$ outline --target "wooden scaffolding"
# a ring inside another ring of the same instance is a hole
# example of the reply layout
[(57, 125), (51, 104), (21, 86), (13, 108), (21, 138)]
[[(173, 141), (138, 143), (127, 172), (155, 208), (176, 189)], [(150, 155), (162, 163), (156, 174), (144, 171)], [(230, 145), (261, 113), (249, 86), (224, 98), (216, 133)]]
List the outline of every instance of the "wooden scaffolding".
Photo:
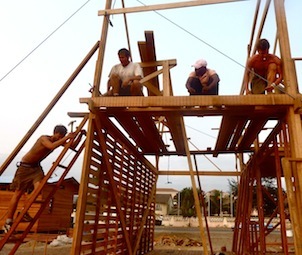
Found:
[[(177, 175), (187, 175), (191, 177), (204, 254), (208, 254), (207, 244), (200, 205), (191, 158), (192, 154), (211, 154), (215, 156), (225, 153), (233, 153), (239, 158), (241, 163), (239, 172), (220, 173), (230, 176), (240, 175), (240, 180), (237, 214), (232, 248), (235, 254), (266, 254), (266, 237), (270, 232), (264, 221), (262, 206), (262, 198), (266, 193), (261, 184), (261, 179), (265, 177), (275, 177), (278, 185), (278, 199), (274, 216), (279, 215), (280, 222), (274, 228), (280, 225), (282, 240), (283, 254), (289, 254), (289, 245), (287, 241), (285, 223), (289, 215), (293, 226), (295, 254), (302, 254), (301, 190), (302, 178), (302, 149), (299, 142), (302, 138), (301, 121), (301, 96), (298, 92), (298, 85), (293, 60), (291, 56), (283, 0), (274, 0), (278, 39), (283, 65), (286, 93), (275, 95), (260, 95), (246, 96), (242, 87), (241, 95), (231, 96), (173, 96), (173, 92), (170, 71), (176, 64), (176, 59), (157, 60), (154, 45), (153, 31), (145, 32), (146, 41), (138, 43), (144, 75), (142, 82), (148, 89), (148, 97), (102, 97), (99, 92), (109, 23), (108, 15), (221, 3), (232, 2), (232, 0), (220, 0), (192, 1), (160, 5), (115, 9), (111, 9), (112, 1), (106, 0), (105, 9), (98, 12), (103, 18), (101, 38), (35, 124), (31, 131), (36, 128), (82, 68), (94, 53), (99, 50), (91, 98), (81, 98), (80, 102), (88, 105), (88, 113), (69, 113), (70, 117), (87, 119), (87, 133), (73, 240), (72, 254), (145, 254), (153, 249), (155, 218), (155, 193), (158, 176), (166, 173), (159, 170), (158, 162), (160, 157), (170, 155), (186, 157), (189, 171), (169, 173)], [(193, 151), (189, 149), (184, 119), (189, 116), (222, 116), (221, 122), (215, 148), (204, 151)], [(251, 221), (251, 203), (254, 190), (256, 186), (259, 214), (258, 228)], [(1, 167), (1, 174), (31, 134), (27, 134), (16, 149)], [(270, 120), (274, 125), (263, 143), (258, 143), (258, 137)], [(163, 132), (169, 132), (174, 148), (169, 150), (162, 136)], [(286, 183), (286, 196), (282, 191), (281, 180), (284, 176)], [(251, 155), (250, 160), (245, 164), (243, 156), (248, 151)], [(284, 211), (284, 199), (288, 200), (289, 214)], [(153, 164), (146, 158), (151, 155), (157, 159)], [(271, 1), (267, 1), (264, 16)], [(160, 84), (159, 79), (159, 75), (163, 76)], [(250, 46), (254, 43), (251, 38)]]

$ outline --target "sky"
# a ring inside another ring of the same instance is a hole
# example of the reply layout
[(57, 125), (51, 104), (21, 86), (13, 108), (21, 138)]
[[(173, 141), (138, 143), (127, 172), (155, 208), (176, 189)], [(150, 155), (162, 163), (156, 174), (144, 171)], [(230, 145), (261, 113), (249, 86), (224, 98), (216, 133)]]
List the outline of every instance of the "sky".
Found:
[[(34, 0), (23, 1), (18, 0), (0, 2), (0, 29), (1, 33), (0, 50), (0, 111), (1, 115), (0, 136), (0, 165), (7, 158), (90, 50), (95, 43), (100, 39), (103, 19), (97, 12), (105, 8), (105, 1), (91, 0), (46, 0), (42, 1)], [(166, 10), (135, 13), (127, 14), (127, 21), (133, 62), (140, 62), (137, 42), (145, 40), (144, 31), (150, 30), (154, 32), (157, 60), (176, 59), (178, 65), (171, 70), (172, 83), (174, 95), (188, 95), (185, 87), (185, 83), (195, 61), (201, 57), (208, 61), (208, 68), (216, 70), (220, 78), (219, 95), (238, 95), (240, 91), (247, 54), (247, 46), (250, 40), (256, 4), (257, 0), (247, 0), (235, 2)], [(76, 79), (16, 158), (1, 177), (14, 175), (15, 165), (41, 134), (51, 134), (55, 125), (60, 124), (68, 125), (72, 119), (68, 117), (67, 112), (88, 111), (87, 105), (79, 103), (79, 98), (90, 97), (89, 88), (93, 82), (96, 59), (96, 54)], [(111, 66), (118, 63), (117, 52), (120, 48), (128, 48), (123, 15), (115, 15), (110, 17), (113, 26), (109, 26), (100, 91), (105, 92), (107, 79)], [(203, 150), (209, 147), (214, 147), (221, 118), (190, 118), (185, 120), (188, 136), (194, 147)], [(300, 29), (302, 4), (300, 0), (286, 0), (285, 2), (292, 56), (296, 58), (301, 57), (302, 34)], [(232, 170), (236, 168), (235, 155), (221, 155), (217, 158), (198, 156), (199, 170)], [(162, 176), (158, 182), (158, 187), (174, 188), (179, 190), (191, 186), (190, 177)], [(228, 191), (228, 177), (201, 177), (202, 190), (218, 189)], [(175, 157), (165, 157), (160, 162), (160, 169), (165, 170), (188, 169), (186, 159)], [(272, 4), (262, 36), (273, 44), (276, 32), (276, 26)], [(124, 0), (126, 7), (175, 2), (176, 1), (150, 1)], [(81, 161), (79, 161), (69, 175), (79, 180), (81, 172)], [(56, 151), (42, 163), (45, 171), (56, 158)], [(296, 61), (296, 67), (299, 81), (301, 80), (302, 68), (301, 61)], [(121, 1), (113, 1), (113, 8), (121, 8)]]

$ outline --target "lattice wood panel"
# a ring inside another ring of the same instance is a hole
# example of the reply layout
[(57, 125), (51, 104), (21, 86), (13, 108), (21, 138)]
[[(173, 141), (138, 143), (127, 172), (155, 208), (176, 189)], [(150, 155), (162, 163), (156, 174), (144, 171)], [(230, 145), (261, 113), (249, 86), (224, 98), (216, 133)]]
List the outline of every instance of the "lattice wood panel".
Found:
[[(116, 128), (112, 127), (110, 120), (105, 118), (101, 121), (97, 117), (92, 125), (93, 139), (88, 154), (90, 155), (88, 168), (86, 166), (87, 183), (81, 183), (81, 185), (87, 185), (85, 194), (78, 201), (85, 201), (85, 212), (81, 217), (77, 224), (83, 224), (83, 229), (81, 233), (76, 233), (82, 237), (74, 240), (81, 240), (81, 254), (145, 254), (153, 249), (153, 245), (155, 218), (155, 197), (151, 195), (155, 187), (157, 179), (156, 173), (149, 162), (139, 154), (136, 151), (135, 147), (131, 147), (130, 143), (125, 143), (126, 139)], [(141, 239), (139, 232), (143, 229)]]

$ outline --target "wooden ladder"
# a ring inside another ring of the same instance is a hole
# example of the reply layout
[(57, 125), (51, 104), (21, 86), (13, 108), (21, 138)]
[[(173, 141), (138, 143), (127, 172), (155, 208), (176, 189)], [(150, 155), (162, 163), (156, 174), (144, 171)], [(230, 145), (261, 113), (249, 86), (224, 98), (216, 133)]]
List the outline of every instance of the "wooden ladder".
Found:
[[(31, 194), (22, 211), (18, 215), (10, 229), (4, 236), (0, 241), (0, 251), (4, 246), (14, 235), (14, 233), (18, 226), (21, 222), (24, 215), (26, 214), (33, 203), (38, 203), (37, 199), (42, 190), (55, 171), (58, 166), (64, 169), (56, 184), (52, 188), (50, 192), (42, 202), (39, 202), (41, 205), (33, 218), (33, 220), (29, 222), (23, 233), (17, 236), (15, 244), (9, 254), (11, 255), (15, 253), (35, 223), (39, 218), (43, 211), (49, 203), (51, 199), (55, 193), (60, 187), (66, 176), (76, 161), (83, 150), (85, 146), (85, 141), (86, 139), (75, 148), (71, 147), (74, 140), (77, 137), (87, 121), (88, 115), (83, 118), (83, 120), (77, 128), (75, 132), (75, 137), (65, 144), (63, 149), (54, 163), (48, 172), (42, 180), (38, 188)], [(73, 157), (65, 167), (62, 163), (64, 157), (69, 150), (71, 150), (75, 153)]]

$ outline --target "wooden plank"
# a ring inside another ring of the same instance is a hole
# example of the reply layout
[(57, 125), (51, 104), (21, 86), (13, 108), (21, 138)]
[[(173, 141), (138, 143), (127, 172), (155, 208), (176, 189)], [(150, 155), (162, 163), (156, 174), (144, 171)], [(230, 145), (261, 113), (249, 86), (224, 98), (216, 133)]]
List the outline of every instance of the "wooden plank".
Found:
[(167, 125), (170, 131), (173, 141), (176, 151), (178, 154), (179, 155), (185, 155), (185, 146), (183, 142), (185, 134), (184, 135), (183, 130), (181, 124), (183, 120), (182, 121), (182, 117), (175, 117), (172, 115), (166, 115)]
[(101, 10), (97, 12), (99, 16), (117, 14), (127, 13), (140, 12), (150, 11), (159, 10), (172, 9), (176, 8), (180, 8), (205, 5), (212, 4), (225, 3), (243, 1), (245, 0), (194, 0), (196, 1), (191, 1), (174, 3), (166, 4), (148, 5), (136, 7), (121, 8)]
[(152, 140), (153, 134), (152, 134), (148, 137), (145, 135), (136, 122), (133, 116), (126, 113), (122, 113), (124, 114), (118, 114), (116, 115), (116, 119), (129, 135), (135, 142), (137, 146), (141, 148), (144, 153), (150, 153), (150, 152), (154, 153), (158, 153), (159, 151), (156, 145), (152, 143)]
[(74, 231), (73, 238), (72, 250), (80, 253), (81, 249), (81, 243), (83, 239), (84, 225), (86, 211), (87, 195), (89, 180), (90, 165), (91, 157), (92, 147), (94, 136), (95, 129), (94, 128), (94, 113), (89, 113), (89, 119), (87, 131), (86, 140), (85, 152), (83, 160), (83, 165), (79, 191), (79, 195), (77, 203), (77, 207), (76, 220), (75, 225), (76, 227)]
[(101, 117), (102, 122), (102, 126), (106, 128), (108, 131), (109, 129), (112, 136), (113, 136), (125, 144), (126, 146), (137, 158), (139, 160), (145, 164), (151, 169), (154, 174), (155, 172), (156, 174), (157, 170), (144, 156), (137, 152), (136, 148), (133, 145), (125, 136), (112, 122), (106, 115), (103, 114), (98, 116)]
[(251, 144), (254, 142), (257, 137), (259, 133), (263, 128), (267, 122), (268, 120), (268, 118), (257, 118), (259, 119), (255, 119), (251, 120), (245, 131), (244, 135), (238, 146), (238, 150), (243, 150), (249, 148), (250, 148)]
[[(236, 96), (230, 95), (222, 96), (209, 96), (211, 95), (203, 96), (177, 96), (155, 97), (134, 97), (136, 96), (128, 97), (106, 97), (84, 98), (80, 98), (80, 102), (89, 104), (89, 106), (93, 108), (108, 107), (140, 107), (138, 108), (148, 107), (152, 106), (152, 108), (161, 107), (196, 107), (194, 106), (205, 107), (212, 106), (214, 111), (216, 107), (220, 107), (220, 113), (229, 106), (240, 106), (244, 107), (253, 106), (269, 106), (269, 108), (274, 108), (278, 107), (294, 105), (294, 100), (291, 98), (283, 94), (279, 95), (264, 95), (242, 96)], [(281, 111), (281, 108), (277, 110)]]
[(183, 139), (182, 142), (183, 142), (186, 155), (189, 168), (190, 175), (193, 193), (197, 218), (198, 218), (200, 234), (203, 248), (203, 253), (204, 255), (208, 255), (207, 241), (205, 235), (204, 224), (202, 220), (202, 214), (201, 210), (200, 199), (197, 191), (196, 180), (194, 174), (193, 166), (188, 143), (188, 139), (186, 133), (184, 121), (183, 119), (180, 119), (180, 126), (182, 130), (182, 134)]
[(166, 146), (165, 145), (162, 139), (162, 137), (159, 133), (159, 130), (156, 128), (155, 123), (153, 118), (152, 120), (152, 116), (144, 114), (145, 115), (137, 115), (136, 118), (145, 135), (145, 138), (149, 141), (147, 142), (152, 142), (154, 143), (158, 153), (167, 152)]
[(246, 117), (245, 119), (241, 119), (237, 120), (237, 123), (235, 133), (230, 144), (229, 149), (231, 150), (235, 150), (235, 148), (238, 143), (239, 138), (242, 136), (242, 133), (248, 121), (248, 120)]
[[(143, 62), (149, 62), (156, 61), (156, 57), (154, 40), (153, 31), (145, 31), (145, 36), (146, 42), (138, 42), (138, 44), (141, 60)], [(146, 76), (157, 71), (157, 66), (155, 65), (156, 66), (142, 67), (144, 75), (145, 76)], [(158, 76), (155, 77), (154, 76), (151, 80), (147, 81), (152, 84), (152, 86), (158, 90), (159, 90), (159, 83)], [(156, 94), (148, 89), (148, 95), (151, 96), (156, 96)]]
[[(236, 119), (233, 117), (223, 117), (222, 120), (218, 136), (215, 147), (214, 151), (223, 151), (227, 150), (228, 145), (235, 131), (235, 128), (237, 125)], [(214, 156), (217, 156), (217, 154), (214, 154)]]

